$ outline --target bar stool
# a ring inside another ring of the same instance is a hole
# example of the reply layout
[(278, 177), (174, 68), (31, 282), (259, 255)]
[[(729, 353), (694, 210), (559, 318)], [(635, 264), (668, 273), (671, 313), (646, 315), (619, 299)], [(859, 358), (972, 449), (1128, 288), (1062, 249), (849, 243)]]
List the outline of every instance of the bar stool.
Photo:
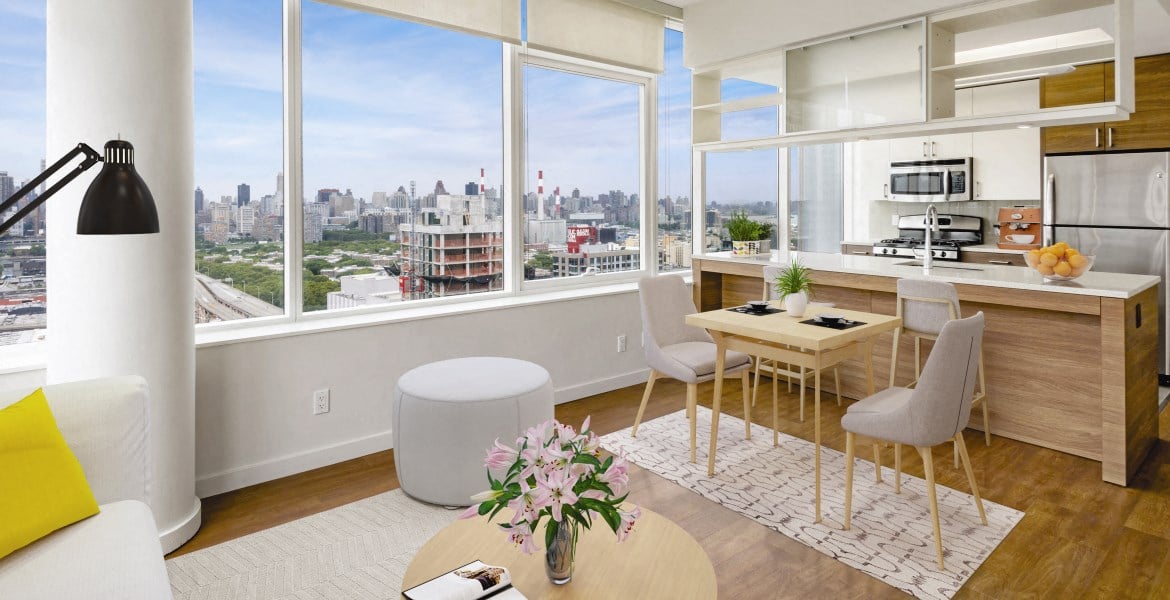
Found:
[[(788, 391), (791, 394), (794, 378), (800, 386), (800, 421), (805, 422), (805, 396), (807, 384), (807, 380), (813, 377), (814, 373), (811, 369), (801, 367), (799, 371), (795, 371), (791, 365), (785, 364), (783, 369), (774, 361), (756, 357), (754, 371), (755, 369), (752, 397), (753, 408), (757, 401), (761, 367), (770, 367), (773, 389), (773, 404), (776, 405), (778, 392), (777, 385), (778, 377), (782, 375), (787, 379)], [(764, 270), (764, 285), (762, 299), (767, 300), (776, 300), (774, 285), (781, 268), (767, 265)], [(842, 405), (841, 387), (838, 368), (833, 366), (833, 372), (838, 406)], [(833, 302), (809, 302), (808, 307), (831, 308), (836, 306)]]
[[(926, 339), (935, 341), (946, 322), (960, 318), (961, 313), (959, 300), (956, 289), (951, 283), (922, 279), (906, 278), (897, 280), (897, 296), (896, 315), (902, 318), (902, 327), (894, 331), (889, 386), (894, 387), (896, 374), (900, 336), (904, 333), (914, 337), (915, 367), (915, 380), (905, 387), (914, 388), (921, 375), (921, 340)], [(990, 446), (989, 408), (986, 399), (986, 386), (983, 356), (981, 347), (978, 363), (978, 386), (973, 395), (972, 409), (981, 406), (986, 446)], [(959, 462), (959, 449), (956, 444), (954, 461), (957, 468)], [(896, 462), (900, 463), (900, 448), (896, 448)], [(900, 472), (899, 464), (895, 464), (896, 472)]]

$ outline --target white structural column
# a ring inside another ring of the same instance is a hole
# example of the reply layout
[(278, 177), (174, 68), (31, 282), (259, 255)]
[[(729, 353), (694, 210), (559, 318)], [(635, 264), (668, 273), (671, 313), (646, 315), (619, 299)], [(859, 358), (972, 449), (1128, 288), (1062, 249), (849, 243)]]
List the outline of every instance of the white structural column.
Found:
[(51, 383), (133, 373), (145, 377), (150, 387), (151, 503), (165, 552), (178, 547), (195, 533), (200, 524), (200, 504), (194, 488), (193, 191), (193, 118), (192, 5), (191, 1), (123, 0), (47, 0), (47, 158), (50, 163), (82, 140), (101, 152), (104, 142), (120, 137), (134, 144), (136, 167), (153, 194), (158, 209), (161, 233), (152, 235), (80, 236), (75, 233), (79, 206), (87, 186), (101, 166), (96, 166), (47, 203), (48, 360), (47, 379)]

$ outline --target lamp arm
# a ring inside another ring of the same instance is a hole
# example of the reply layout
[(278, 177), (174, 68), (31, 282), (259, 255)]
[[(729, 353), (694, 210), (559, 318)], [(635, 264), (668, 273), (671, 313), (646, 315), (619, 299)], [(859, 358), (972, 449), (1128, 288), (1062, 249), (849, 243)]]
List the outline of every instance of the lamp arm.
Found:
[(86, 158), (75, 168), (9, 219), (0, 224), (0, 235), (5, 232), (20, 221), (63, 187), (67, 185), (74, 179), (97, 163), (102, 161), (101, 155), (86, 143), (80, 143), (43, 172), (14, 193), (11, 197), (0, 204), (0, 215), (14, 206), (43, 182), (64, 167), (66, 163), (79, 155), (84, 154)]

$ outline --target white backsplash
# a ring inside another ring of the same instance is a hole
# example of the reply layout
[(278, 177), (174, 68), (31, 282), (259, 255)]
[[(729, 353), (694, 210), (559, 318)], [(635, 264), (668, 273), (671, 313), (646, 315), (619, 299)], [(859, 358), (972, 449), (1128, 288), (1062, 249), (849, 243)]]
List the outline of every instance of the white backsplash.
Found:
[[(993, 228), (997, 225), (998, 210), (1003, 207), (1020, 206), (1040, 206), (1040, 200), (1032, 202), (1010, 201), (985, 201), (945, 202), (935, 203), (940, 214), (950, 214), (982, 217), (983, 221), (983, 238), (985, 244), (995, 244), (998, 240)], [(905, 216), (903, 215), (925, 214), (928, 203), (916, 203), (881, 201), (873, 201), (869, 209), (869, 238), (851, 241), (874, 241), (897, 236), (897, 227), (891, 223), (894, 215)]]

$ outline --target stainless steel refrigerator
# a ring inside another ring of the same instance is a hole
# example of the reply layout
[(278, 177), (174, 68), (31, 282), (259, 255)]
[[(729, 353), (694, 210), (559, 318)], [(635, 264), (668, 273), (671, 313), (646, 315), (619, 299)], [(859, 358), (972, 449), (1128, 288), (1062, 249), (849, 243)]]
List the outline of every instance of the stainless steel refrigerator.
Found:
[(1063, 240), (1083, 253), (1096, 256), (1092, 271), (1155, 275), (1162, 279), (1159, 289), (1159, 320), (1162, 331), (1159, 342), (1159, 380), (1162, 385), (1170, 385), (1170, 358), (1167, 354), (1169, 331), (1166, 315), (1170, 258), (1170, 192), (1167, 184), (1170, 171), (1170, 152), (1132, 152), (1045, 157), (1045, 189), (1043, 215), (1045, 245)]

